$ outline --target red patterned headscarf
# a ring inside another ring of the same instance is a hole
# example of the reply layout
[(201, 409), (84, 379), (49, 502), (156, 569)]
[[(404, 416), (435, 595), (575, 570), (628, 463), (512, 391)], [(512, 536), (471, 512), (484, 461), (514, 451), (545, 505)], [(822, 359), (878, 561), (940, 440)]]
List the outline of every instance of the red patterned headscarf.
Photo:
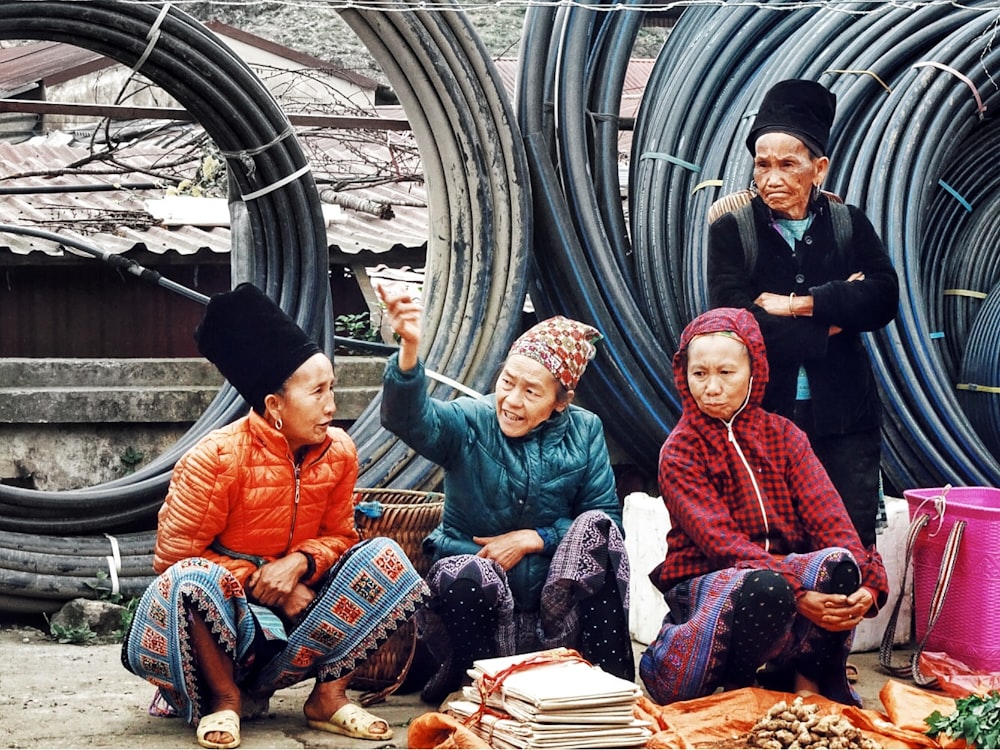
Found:
[(521, 354), (540, 363), (568, 390), (574, 390), (588, 363), (596, 354), (595, 343), (603, 338), (598, 330), (586, 324), (560, 316), (555, 316), (537, 324), (521, 335), (513, 344), (507, 355)]

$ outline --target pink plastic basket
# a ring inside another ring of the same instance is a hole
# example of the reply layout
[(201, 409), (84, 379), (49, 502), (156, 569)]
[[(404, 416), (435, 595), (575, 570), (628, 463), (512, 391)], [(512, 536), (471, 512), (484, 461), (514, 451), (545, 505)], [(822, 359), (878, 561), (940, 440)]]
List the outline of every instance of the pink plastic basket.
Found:
[(942, 651), (981, 672), (1000, 672), (1000, 639), (997, 634), (1000, 623), (1000, 489), (985, 487), (952, 487), (945, 494), (943, 503), (934, 501), (942, 496), (943, 488), (904, 490), (911, 521), (919, 514), (927, 514), (930, 520), (919, 533), (914, 543), (912, 562), (916, 637), (919, 643), (926, 633), (929, 609), (937, 582), (945, 545), (952, 527), (960, 519), (966, 523), (952, 578), (940, 616), (925, 646), (926, 651)]

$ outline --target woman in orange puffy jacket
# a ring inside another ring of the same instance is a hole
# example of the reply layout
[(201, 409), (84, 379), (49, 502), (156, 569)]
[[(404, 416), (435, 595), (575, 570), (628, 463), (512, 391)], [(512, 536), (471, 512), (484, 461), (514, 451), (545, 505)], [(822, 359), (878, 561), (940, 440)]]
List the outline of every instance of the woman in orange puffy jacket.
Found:
[(200, 349), (254, 408), (247, 416), (202, 438), (176, 465), (164, 505), (159, 512), (154, 568), (160, 574), (143, 595), (122, 651), (125, 667), (159, 687), (153, 711), (181, 716), (197, 727), (198, 744), (210, 748), (234, 748), (240, 744), (240, 718), (262, 713), (272, 692), (311, 677), (317, 681), (303, 708), (309, 727), (357, 738), (384, 740), (393, 736), (388, 723), (349, 701), (345, 691), (353, 670), (424, 603), (428, 589), (397, 544), (385, 538), (360, 542), (354, 527), (352, 498), (358, 470), (357, 450), (347, 433), (330, 425), (335, 413), (333, 363), (305, 333), (256, 287), (244, 283), (231, 292), (213, 297), (195, 335)]

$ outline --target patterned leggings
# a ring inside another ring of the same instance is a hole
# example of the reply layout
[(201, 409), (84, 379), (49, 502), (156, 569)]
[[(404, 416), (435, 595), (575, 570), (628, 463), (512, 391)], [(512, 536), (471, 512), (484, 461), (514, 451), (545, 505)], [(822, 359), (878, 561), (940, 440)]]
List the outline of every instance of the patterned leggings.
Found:
[(455, 689), (474, 659), (492, 656), (504, 656), (558, 646), (577, 648), (586, 659), (619, 676), (634, 680), (634, 664), (628, 627), (628, 562), (621, 534), (612, 520), (604, 513), (589, 510), (575, 520), (554, 555), (542, 593), (540, 612), (516, 612), (506, 573), (495, 562), (469, 554), (442, 558), (427, 574), (432, 596), (431, 605), (417, 614), (421, 638), (441, 667), (421, 693), (424, 700), (433, 704)]

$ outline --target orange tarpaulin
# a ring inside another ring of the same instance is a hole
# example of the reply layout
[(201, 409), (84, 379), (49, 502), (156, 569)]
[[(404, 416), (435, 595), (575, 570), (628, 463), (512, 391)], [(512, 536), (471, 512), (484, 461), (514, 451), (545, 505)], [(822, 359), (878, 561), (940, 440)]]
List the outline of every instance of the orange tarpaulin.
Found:
[(919, 661), (922, 672), (928, 677), (936, 678), (937, 684), (941, 691), (956, 698), (960, 698), (975, 694), (984, 695), (993, 690), (1000, 690), (1000, 672), (984, 672), (973, 668), (944, 652), (936, 652), (922, 651), (919, 656)]
[[(637, 703), (636, 714), (653, 725), (654, 735), (646, 744), (646, 748), (732, 748), (746, 745), (746, 736), (754, 724), (778, 701), (784, 700), (790, 703), (796, 695), (753, 688), (745, 688), (661, 707), (644, 697)], [(819, 696), (805, 697), (805, 702), (819, 704), (821, 713), (839, 712), (866, 735), (887, 748), (915, 748), (964, 747), (962, 743), (940, 744), (923, 733), (926, 728), (923, 719), (935, 710), (947, 715), (955, 710), (954, 699), (889, 679), (879, 694), (887, 713), (845, 706)], [(483, 748), (490, 747), (453, 717), (437, 712), (418, 717), (410, 726), (408, 742), (411, 748)]]
[[(754, 688), (745, 688), (660, 707), (643, 697), (638, 708), (660, 728), (646, 746), (652, 748), (745, 747), (747, 734), (756, 722), (776, 703), (782, 700), (791, 703), (796, 695)], [(803, 702), (818, 704), (821, 713), (839, 712), (866, 735), (885, 747), (903, 748), (942, 747), (922, 732), (927, 728), (922, 719), (936, 709), (944, 713), (951, 713), (955, 707), (953, 699), (890, 680), (879, 694), (887, 713), (845, 706), (817, 695), (805, 697)]]
[(489, 748), (490, 746), (462, 724), (459, 720), (448, 714), (436, 712), (430, 712), (417, 717), (409, 724), (407, 746), (411, 748), (421, 748), (462, 749)]

